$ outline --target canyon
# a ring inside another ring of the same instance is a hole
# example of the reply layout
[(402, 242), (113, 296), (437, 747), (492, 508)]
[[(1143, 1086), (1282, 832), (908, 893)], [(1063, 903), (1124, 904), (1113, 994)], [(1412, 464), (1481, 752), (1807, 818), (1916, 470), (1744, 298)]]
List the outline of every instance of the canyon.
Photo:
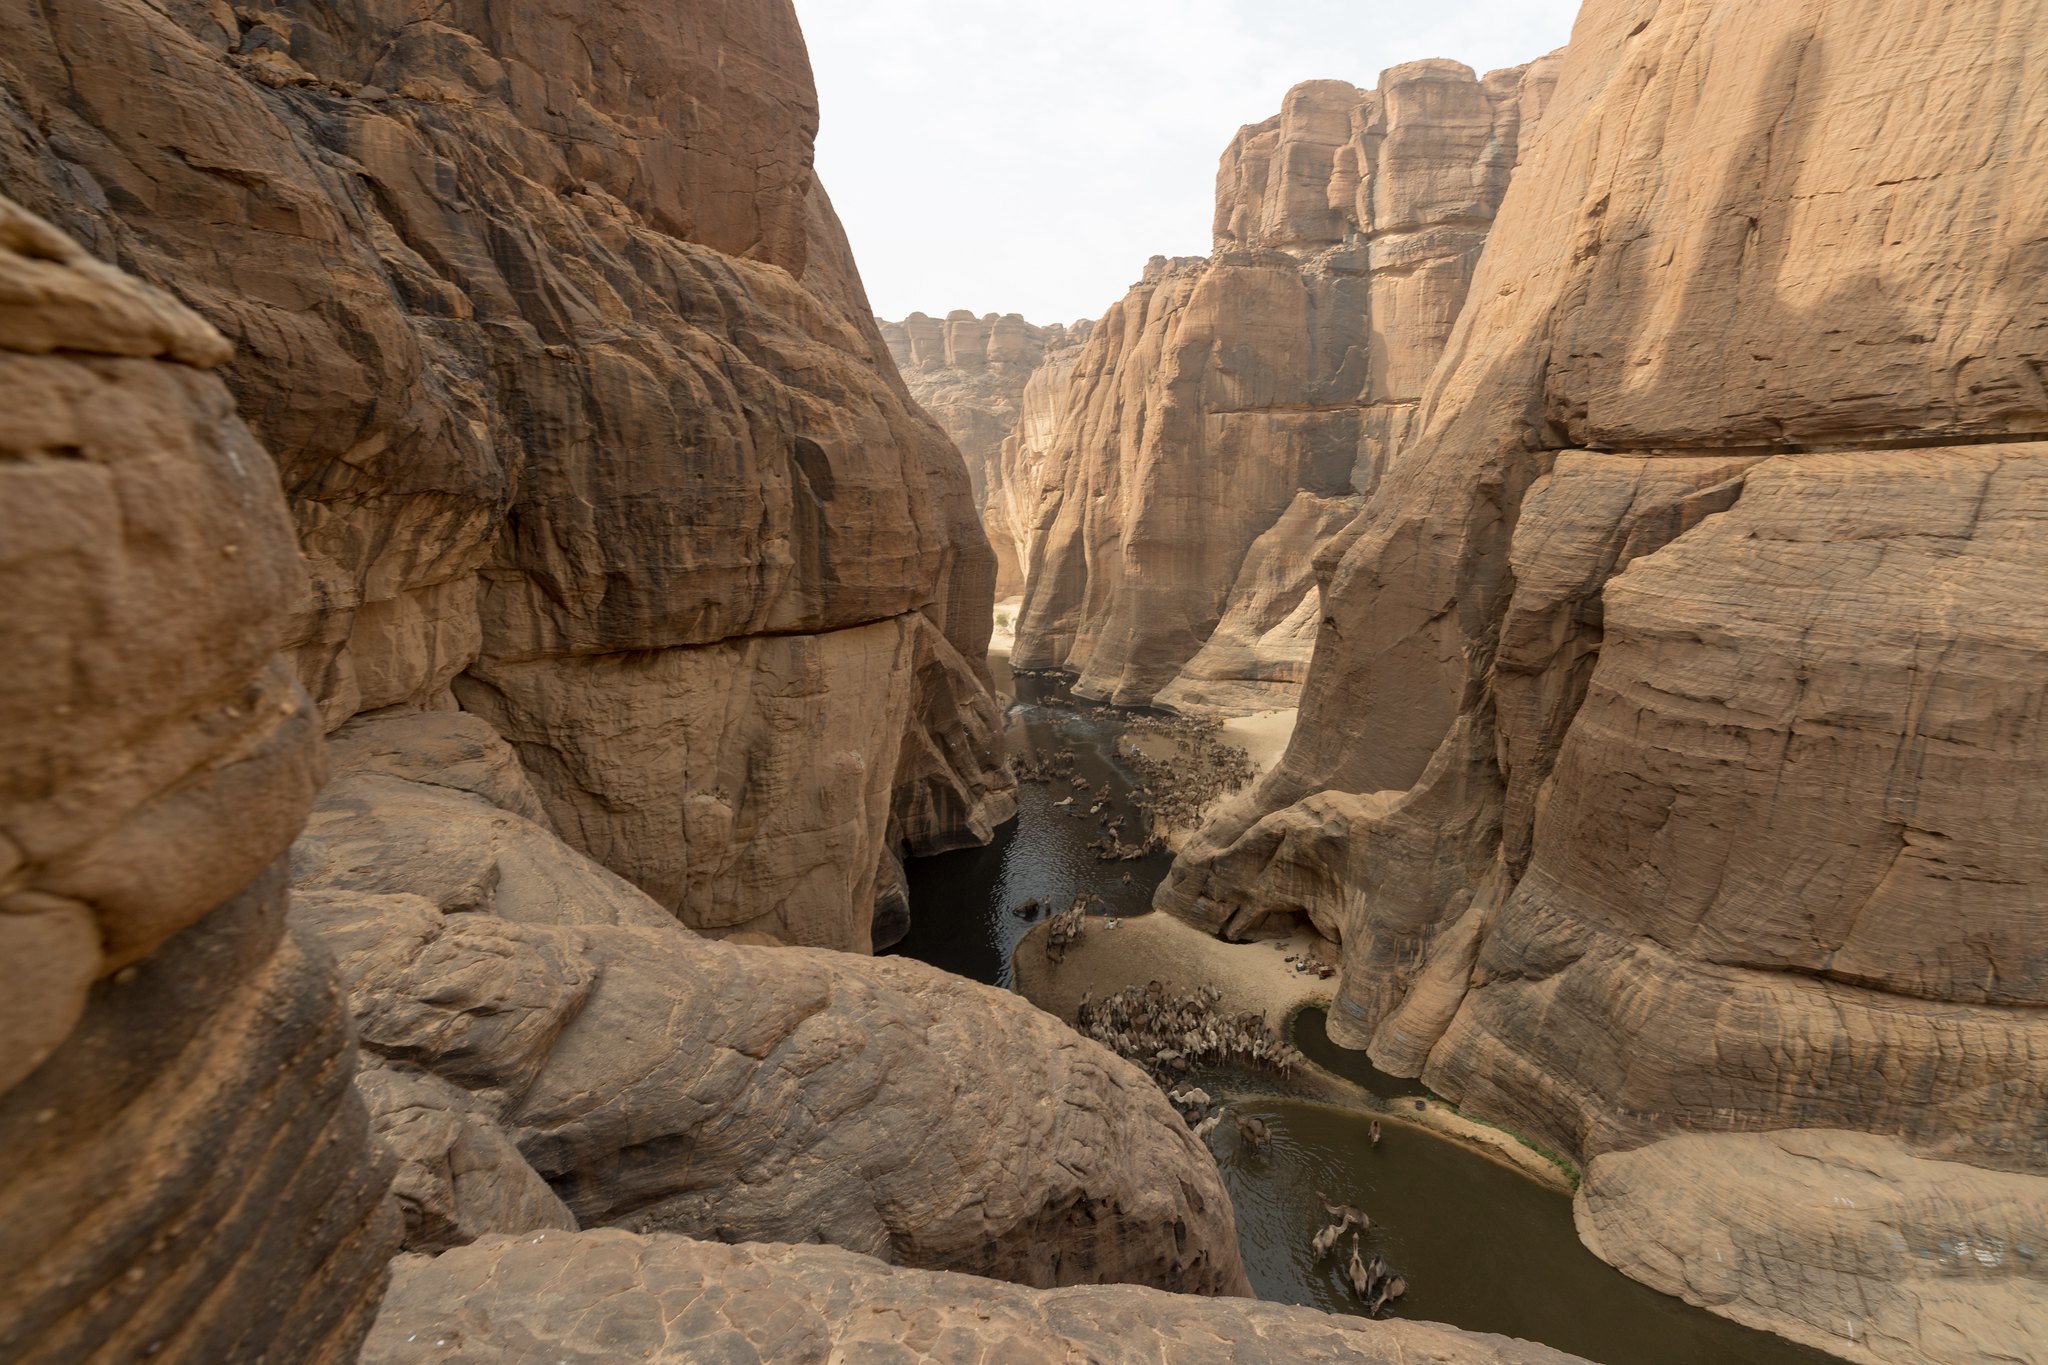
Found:
[(1300, 86), (1223, 150), (1210, 257), (1156, 259), (1100, 320), (1039, 327), (1012, 313), (877, 320), (812, 158), (821, 112), (790, 0), (568, 6), (0, 0), (0, 685), (0, 953), (19, 985), (0, 1009), (0, 1357), (27, 1362), (1124, 1359), (1568, 1364), (1540, 1344), (1254, 1300), (1218, 1161), (1144, 1071), (1012, 994), (883, 951), (939, 907), (913, 903), (905, 861), (986, 845), (1019, 809), (990, 642), (996, 600), (1018, 598), (1012, 665), (1067, 675), (1076, 698), (1226, 717), (1299, 709), (1285, 755), (1178, 848), (1156, 908), (1233, 941), (1309, 926), (1340, 947), (1329, 1036), (1575, 1166), (1577, 1233), (1605, 1261), (1663, 1293), (1853, 1361), (2011, 1365), (2048, 1341), (2048, 956), (2048, 594), (2048, 26), (2021, 4), (1586, 0), (1568, 48), (1500, 72), (1434, 59)]
[(1058, 397), (1094, 326), (1091, 320), (1039, 328), (1015, 314), (978, 316), (957, 309), (940, 322), (920, 313), (897, 323), (882, 321), (879, 327), (911, 395), (957, 445), (969, 473), (970, 490), (997, 563), (995, 593), (998, 601), (1022, 595), (1031, 540), (1020, 517), (1036, 508), (1030, 491), (1041, 477), (1047, 449), (1059, 420)]
[[(772, 0), (574, 16), (535, 7), (159, 9), (108, 2), (0, 10), (0, 385), (5, 598), (4, 946), (16, 976), (0, 1114), (14, 1160), (0, 1185), (0, 1353), (15, 1361), (353, 1360), (386, 1298), (430, 1312), (398, 1251), (447, 1254), (492, 1238), (591, 1250), (550, 1311), (566, 1324), (612, 1296), (612, 1256), (690, 1257), (694, 1239), (785, 1244), (789, 1288), (750, 1300), (779, 1321), (806, 1277), (865, 1274), (876, 1293), (938, 1313), (961, 1292), (942, 1273), (1008, 1277), (1045, 1343), (1083, 1331), (1027, 1294), (1119, 1283), (1228, 1298), (1248, 1291), (1215, 1165), (1143, 1074), (1010, 995), (866, 952), (903, 925), (902, 857), (984, 839), (1015, 807), (985, 660), (995, 569), (961, 458), (901, 387), (808, 154), (817, 119), (792, 11)], [(1422, 1339), (1489, 1361), (1559, 1358), (1454, 1333), (1160, 1300), (1149, 1323), (1116, 1326), (1133, 1290), (1101, 1290), (1102, 1331), (1292, 1333), (1389, 1356)], [(699, 1262), (743, 1294), (752, 1261)], [(442, 1358), (409, 1337), (376, 1358)], [(633, 51), (637, 77), (592, 53)]]
[(1293, 706), (1307, 671), (1315, 624), (1313, 555), (1358, 512), (1406, 441), (1422, 385), (1445, 345), (1514, 165), (1523, 125), (1537, 121), (1555, 83), (1556, 57), (1479, 78), (1455, 62), (1432, 60), (1391, 68), (1372, 91), (1329, 80), (1290, 90), (1278, 116), (1243, 129), (1221, 160), (1211, 258), (1153, 258), (1139, 283), (1089, 331), (1070, 367), (1048, 360), (1032, 381), (1048, 390), (1001, 448), (1001, 507), (1025, 570), (1012, 662), (1019, 668), (1073, 671), (1076, 695), (1124, 704), (1163, 703), (1231, 714)]
[[(2048, 776), (2043, 598), (2048, 264), (2036, 202), (2044, 164), (2027, 139), (2048, 109), (2020, 69), (2048, 38), (2037, 21), (2002, 7), (1596, 3), (1586, 4), (1538, 133), (1523, 155), (1408, 443), (1361, 514), (1321, 550), (1321, 624), (1293, 744), (1274, 774), (1185, 848), (1158, 903), (1220, 933), (1243, 935), (1268, 916), (1311, 915), (1344, 944), (1332, 1035), (1585, 1165), (1577, 1217), (1589, 1243), (1645, 1280), (1745, 1321), (1864, 1360), (2024, 1360), (2048, 1322), (2031, 1229), (2048, 1225), (2040, 817)], [(1913, 138), (1863, 134), (1911, 119)]]
[[(2048, 1225), (2039, 830), (2048, 777), (2041, 530), (2048, 266), (2038, 199), (2041, 25), (2003, 6), (1930, 16), (1911, 6), (1595, 2), (1561, 55), (1479, 80), (1443, 62), (1387, 72), (1375, 93), (1319, 82), (1293, 91), (1279, 120), (1246, 128), (1222, 160), (1212, 258), (1163, 261), (1101, 323), (1030, 438), (1038, 494), (1015, 662), (1071, 675), (1077, 694), (1218, 716), (1300, 704), (1282, 764), (1183, 846), (1156, 905), (1209, 931), (1244, 940), (1305, 920), (1343, 946), (1332, 1035), (1584, 1167), (1577, 1219), (1587, 1244), (1650, 1285), (1856, 1360), (2023, 1360), (2048, 1333), (2036, 1229)], [(1410, 289), (1407, 225), (1433, 247), (1432, 211), (1456, 221), (1469, 250), (1441, 258), (1434, 312), (1367, 293), (1317, 296), (1341, 264)], [(1341, 433), (1321, 473), (1271, 434), (1314, 420)], [(1258, 260), (1276, 273), (1272, 293), (1199, 307)], [(1256, 466), (1227, 437), (1243, 422), (1265, 424)], [(1357, 375), (1406, 373), (1406, 381), (1334, 385), (1348, 355)]]

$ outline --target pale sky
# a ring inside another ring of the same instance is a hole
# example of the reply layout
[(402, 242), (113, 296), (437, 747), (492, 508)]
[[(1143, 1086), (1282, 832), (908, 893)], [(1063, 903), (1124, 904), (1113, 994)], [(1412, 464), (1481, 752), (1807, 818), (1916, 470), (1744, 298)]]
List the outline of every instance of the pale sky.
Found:
[(1335, 78), (1370, 87), (1384, 68), (1421, 57), (1451, 57), (1481, 72), (1523, 63), (1566, 42), (1578, 0), (797, 0), (823, 108), (816, 164), (847, 228), (876, 312), (892, 320), (913, 311), (1019, 312), (1039, 324), (1098, 316), (1137, 279), (1148, 256), (1208, 254), (1217, 159), (1240, 126), (1275, 115), (1287, 88), (1306, 79)]

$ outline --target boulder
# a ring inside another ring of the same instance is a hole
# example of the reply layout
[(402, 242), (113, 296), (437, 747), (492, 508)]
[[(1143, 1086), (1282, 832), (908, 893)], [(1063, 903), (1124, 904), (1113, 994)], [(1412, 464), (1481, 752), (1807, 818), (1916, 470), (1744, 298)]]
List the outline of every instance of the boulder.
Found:
[(564, 1365), (596, 1365), (625, 1355), (663, 1365), (709, 1360), (760, 1361), (890, 1360), (919, 1365), (965, 1360), (1061, 1365), (1076, 1359), (1208, 1365), (1573, 1365), (1578, 1359), (1529, 1343), (1422, 1323), (1379, 1321), (1243, 1300), (1215, 1301), (1124, 1286), (1034, 1290), (957, 1275), (898, 1269), (838, 1249), (800, 1246), (720, 1246), (671, 1237), (592, 1233), (490, 1239), (434, 1259), (408, 1255), (398, 1261), (392, 1293), (363, 1356), (364, 1365)]
[(372, 1068), (358, 1081), (405, 1168), (398, 1182), (413, 1248), (436, 1249), (487, 1233), (606, 1226), (732, 1241), (829, 1242), (892, 1262), (1044, 1285), (1131, 1282), (1200, 1293), (1247, 1293), (1231, 1206), (1212, 1159), (1144, 1074), (1017, 997), (916, 963), (794, 947), (738, 947), (690, 933), (642, 893), (482, 791), (518, 794), (517, 761), (502, 741), (471, 760), (468, 791), (435, 784), (408, 745), (443, 754), (475, 735), (473, 720), (451, 717), (362, 718), (340, 732), (335, 774), (294, 852), (297, 922), (336, 957)]
[(8, 1153), (0, 1204), (0, 1358), (32, 1365), (98, 1360), (349, 1362), (370, 1322), (398, 1236), (387, 1165), (352, 1086), (355, 1048), (328, 962), (287, 930), (283, 855), (324, 773), (315, 715), (278, 651), (302, 579), (272, 461), (240, 420), (215, 368), (229, 349), (217, 331), (172, 299), (94, 260), (53, 226), (0, 197), (0, 601), (0, 938), (9, 983), (0, 1014), (0, 1138)]

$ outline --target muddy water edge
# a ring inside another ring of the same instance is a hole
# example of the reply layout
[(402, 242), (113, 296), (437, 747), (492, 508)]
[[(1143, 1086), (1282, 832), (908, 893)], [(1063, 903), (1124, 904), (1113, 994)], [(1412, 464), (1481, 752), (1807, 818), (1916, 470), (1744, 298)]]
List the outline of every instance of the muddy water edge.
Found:
[[(1264, 1119), (1273, 1134), (1270, 1151), (1246, 1150), (1227, 1121), (1210, 1140), (1236, 1208), (1243, 1259), (1261, 1298), (1341, 1312), (1360, 1311), (1341, 1275), (1348, 1247), (1318, 1264), (1307, 1243), (1326, 1221), (1322, 1196), (1364, 1208), (1376, 1224), (1360, 1250), (1382, 1256), (1411, 1286), (1396, 1314), (1534, 1340), (1606, 1365), (1827, 1365), (1836, 1358), (1741, 1326), (1636, 1283), (1592, 1256), (1574, 1234), (1570, 1197), (1466, 1145), (1398, 1121), (1384, 1121), (1379, 1144), (1370, 1141), (1371, 1108), (1397, 1107), (1422, 1093), (1417, 1083), (1384, 1075), (1326, 1039), (1319, 1010), (1299, 1014), (1294, 1041), (1324, 1073), (1316, 1087), (1295, 1087), (1268, 1074), (1210, 1072), (1194, 1079), (1239, 1111)], [(990, 846), (911, 861), (907, 868), (912, 914), (910, 933), (892, 950), (992, 985), (1013, 986), (1012, 954), (1031, 927), (1085, 891), (1101, 897), (1091, 934), (1145, 913), (1171, 856), (1103, 863), (1087, 845), (1102, 836), (1102, 819), (1123, 813), (1127, 830), (1143, 830), (1143, 817), (1128, 798), (1136, 777), (1117, 755), (1126, 712), (1075, 701), (1058, 678), (1018, 675), (1006, 733), (1012, 760), (1031, 762), (1072, 750), (1075, 777), (1022, 785), (1019, 815)], [(1310, 1089), (1326, 1097), (1337, 1078), (1358, 1090), (1355, 1106), (1304, 1097)], [(1036, 899), (1038, 909), (1021, 916), (1015, 908)]]

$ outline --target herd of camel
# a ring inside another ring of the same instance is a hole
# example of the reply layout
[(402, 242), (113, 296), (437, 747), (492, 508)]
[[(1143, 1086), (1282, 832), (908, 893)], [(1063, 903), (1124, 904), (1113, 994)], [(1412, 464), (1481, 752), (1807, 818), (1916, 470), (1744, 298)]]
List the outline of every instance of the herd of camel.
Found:
[[(1195, 1069), (1237, 1064), (1291, 1071), (1302, 1058), (1256, 1011), (1228, 1014), (1216, 1009), (1222, 994), (1213, 987), (1177, 991), (1156, 980), (1116, 992), (1099, 1003), (1084, 993), (1075, 1013), (1079, 1031), (1139, 1065), (1157, 1082), (1198, 1141), (1206, 1141), (1221, 1123), (1225, 1110), (1205, 1091), (1190, 1085), (1175, 1089), (1172, 1077)], [(1243, 750), (1219, 742), (1217, 723), (1183, 718), (1134, 717), (1125, 731), (1170, 735), (1178, 752), (1172, 760), (1154, 758), (1137, 745), (1123, 745), (1123, 753), (1145, 780), (1130, 792), (1131, 801), (1156, 822), (1191, 819), (1219, 795), (1242, 788), (1256, 774)], [(1379, 1318), (1407, 1291), (1407, 1282), (1376, 1253), (1367, 1258), (1362, 1242), (1374, 1225), (1361, 1209), (1319, 1198), (1334, 1221), (1313, 1234), (1308, 1249), (1317, 1266), (1332, 1258), (1349, 1235), (1349, 1254), (1342, 1267), (1344, 1279), (1367, 1315)], [(1105, 833), (1088, 847), (1102, 860), (1132, 860), (1164, 847), (1156, 829), (1135, 845), (1122, 839), (1125, 816), (1111, 810), (1111, 785), (1092, 786), (1076, 769), (1076, 751), (1067, 747), (1013, 764), (1019, 781), (1049, 784), (1063, 779), (1074, 791), (1052, 804), (1074, 815), (1099, 817)], [(1087, 932), (1089, 909), (1108, 904), (1101, 895), (1085, 890), (1048, 919), (1043, 945), (1048, 961), (1057, 964)], [(1242, 1151), (1263, 1152), (1272, 1149), (1271, 1127), (1253, 1114), (1230, 1113)], [(1304, 955), (1288, 959), (1297, 971), (1327, 977), (1335, 968)], [(1013, 913), (1028, 920), (1050, 907), (1035, 896), (1011, 908)], [(1382, 1136), (1376, 1119), (1370, 1125), (1370, 1140), (1376, 1148)]]
[[(1331, 1203), (1327, 1195), (1317, 1192), (1325, 1210), (1335, 1221), (1315, 1232), (1308, 1245), (1314, 1263), (1319, 1265), (1333, 1255), (1348, 1232), (1350, 1239), (1349, 1257), (1343, 1271), (1347, 1282), (1368, 1316), (1381, 1317), (1394, 1301), (1404, 1296), (1408, 1287), (1405, 1278), (1392, 1271), (1382, 1256), (1374, 1252), (1368, 1261), (1363, 1255), (1361, 1239), (1372, 1232), (1372, 1218), (1355, 1206)], [(1253, 1151), (1270, 1151), (1272, 1140), (1270, 1126), (1256, 1116), (1239, 1113), (1232, 1116), (1242, 1146)], [(1376, 1149), (1382, 1137), (1377, 1118), (1370, 1125), (1370, 1141)], [(1196, 1091), (1192, 1093), (1206, 1101), (1206, 1093)]]
[(1311, 1251), (1318, 1264), (1330, 1256), (1348, 1231), (1351, 1235), (1349, 1258), (1345, 1270), (1346, 1280), (1369, 1316), (1380, 1317), (1393, 1301), (1404, 1296), (1408, 1288), (1405, 1279), (1391, 1270), (1379, 1254), (1373, 1254), (1368, 1261), (1362, 1257), (1360, 1239), (1371, 1231), (1371, 1218), (1353, 1206), (1331, 1204), (1325, 1196), (1319, 1196), (1328, 1212), (1336, 1221), (1317, 1232), (1311, 1240)]

